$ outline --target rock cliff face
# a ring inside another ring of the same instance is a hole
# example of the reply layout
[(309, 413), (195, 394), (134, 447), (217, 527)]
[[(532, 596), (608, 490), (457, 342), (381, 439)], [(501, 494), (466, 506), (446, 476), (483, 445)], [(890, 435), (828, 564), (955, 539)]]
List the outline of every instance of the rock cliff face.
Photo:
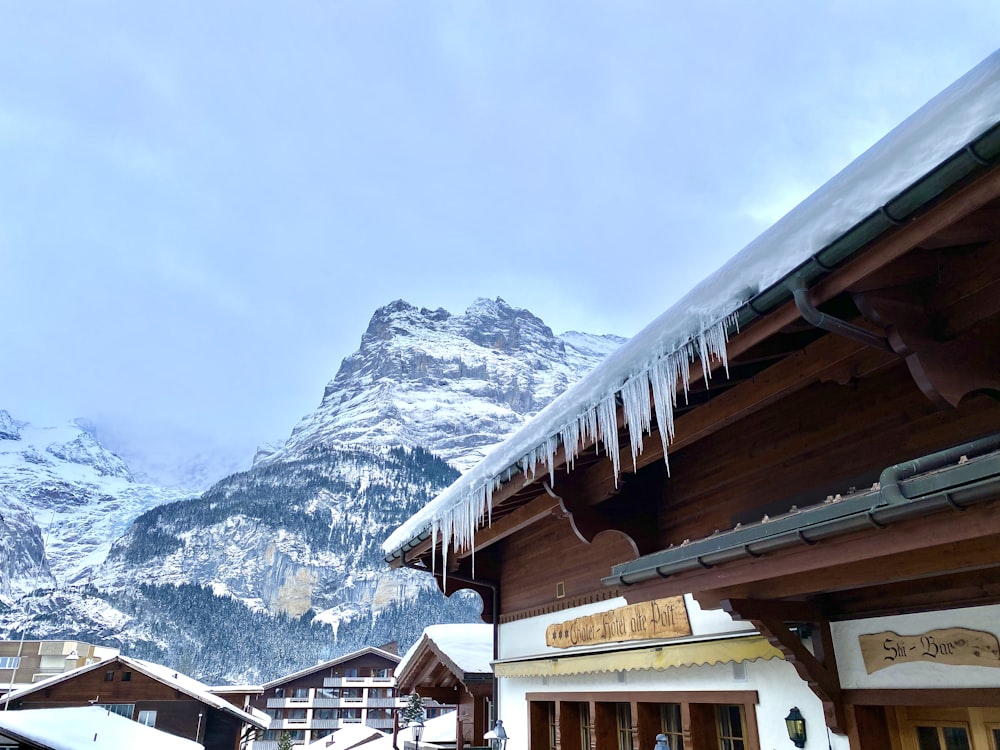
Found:
[(462, 315), (454, 316), (444, 310), (419, 309), (400, 300), (376, 310), (356, 352), (344, 360), (334, 379), (327, 385), (320, 406), (295, 427), (286, 445), (265, 460), (276, 460), (309, 446), (359, 444), (422, 446), (463, 471), (480, 460), (486, 448), (500, 441), (625, 341), (619, 337), (571, 333), (557, 336), (537, 317), (525, 310), (512, 307), (502, 300), (479, 299)]
[[(428, 623), (476, 619), (480, 604), (476, 595), (442, 598), (428, 576), (386, 568), (379, 547), (391, 531), (502, 439), (623, 342), (621, 338), (574, 333), (556, 336), (538, 317), (498, 300), (478, 300), (463, 315), (420, 309), (399, 300), (376, 310), (356, 352), (347, 358), (325, 390), (319, 407), (296, 426), (284, 445), (260, 447), (250, 470), (229, 476), (198, 496), (136, 484), (123, 460), (103, 448), (80, 424), (51, 431), (35, 430), (0, 411), (0, 537), (17, 543), (0, 551), (0, 594), (13, 608), (0, 619), (9, 632), (26, 618), (36, 634), (86, 636), (115, 642), (127, 652), (167, 662), (210, 680), (262, 680), (371, 643), (398, 640), (405, 648)], [(194, 603), (226, 614), (205, 634), (191, 612)], [(246, 652), (248, 639), (260, 648), (296, 642), (296, 653)], [(275, 638), (258, 637), (262, 627)]]

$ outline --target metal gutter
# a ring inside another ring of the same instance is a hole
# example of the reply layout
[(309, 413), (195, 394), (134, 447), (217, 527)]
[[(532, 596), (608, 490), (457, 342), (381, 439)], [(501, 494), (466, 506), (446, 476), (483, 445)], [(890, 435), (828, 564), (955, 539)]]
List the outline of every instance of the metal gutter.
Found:
[[(975, 175), (995, 166), (1000, 155), (1000, 122), (967, 144), (898, 194), (810, 257), (771, 286), (757, 293), (732, 314), (732, 330), (740, 331), (754, 320), (770, 313), (794, 298), (793, 289), (800, 287), (809, 288), (875, 239), (896, 227), (908, 223), (931, 208), (950, 191)], [(403, 552), (414, 548), (430, 537), (430, 531), (424, 530), (398, 549), (385, 555), (385, 561), (390, 564), (399, 559)], [(515, 464), (496, 475), (514, 476), (522, 472)]]
[(882, 472), (880, 485), (866, 492), (801, 510), (668, 549), (614, 566), (611, 575), (601, 580), (607, 586), (627, 585), (743, 559), (759, 557), (770, 552), (804, 544), (811, 545), (825, 539), (865, 528), (883, 528), (894, 523), (946, 509), (961, 511), (976, 503), (997, 497), (1000, 492), (1000, 438), (998, 434), (967, 443), (917, 459), (888, 467)]

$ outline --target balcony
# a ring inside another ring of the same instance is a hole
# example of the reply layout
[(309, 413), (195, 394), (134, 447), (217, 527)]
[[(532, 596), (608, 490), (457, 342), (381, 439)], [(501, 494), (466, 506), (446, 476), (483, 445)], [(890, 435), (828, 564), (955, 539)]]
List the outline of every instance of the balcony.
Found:
[(304, 708), (310, 706), (310, 700), (307, 698), (267, 698), (267, 708)]

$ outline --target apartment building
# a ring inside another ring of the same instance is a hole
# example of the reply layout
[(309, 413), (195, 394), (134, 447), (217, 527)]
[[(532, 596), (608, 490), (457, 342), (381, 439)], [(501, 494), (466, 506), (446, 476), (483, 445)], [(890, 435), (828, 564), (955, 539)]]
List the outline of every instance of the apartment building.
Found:
[(255, 744), (255, 750), (276, 750), (281, 733), (288, 732), (294, 744), (305, 744), (329, 735), (347, 725), (364, 725), (387, 732), (393, 729), (394, 713), (403, 705), (396, 694), (395, 668), (400, 659), (398, 654), (384, 648), (368, 647), (263, 684), (263, 693), (250, 701), (253, 706), (266, 712), (271, 718), (269, 728)]
[(112, 658), (119, 654), (119, 649), (95, 645), (75, 640), (0, 640), (0, 695), (22, 686), (26, 686), (55, 675)]

